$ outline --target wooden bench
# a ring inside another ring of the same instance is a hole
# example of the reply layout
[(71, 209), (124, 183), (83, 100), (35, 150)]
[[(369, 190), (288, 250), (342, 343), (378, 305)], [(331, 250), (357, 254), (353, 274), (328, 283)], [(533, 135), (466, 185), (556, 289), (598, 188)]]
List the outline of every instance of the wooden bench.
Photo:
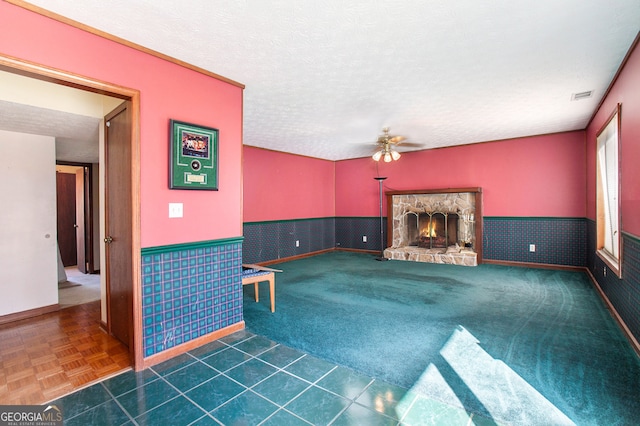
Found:
[(271, 312), (275, 312), (275, 272), (282, 272), (282, 270), (275, 269), (253, 264), (243, 264), (242, 285), (254, 284), (255, 301), (259, 303), (259, 283), (265, 281), (269, 281), (269, 288)]

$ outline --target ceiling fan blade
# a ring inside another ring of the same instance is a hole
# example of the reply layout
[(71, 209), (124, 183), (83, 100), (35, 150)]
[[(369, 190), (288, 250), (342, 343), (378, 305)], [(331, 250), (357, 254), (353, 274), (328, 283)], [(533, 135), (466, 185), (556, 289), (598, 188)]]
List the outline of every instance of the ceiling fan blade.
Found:
[(403, 136), (394, 136), (389, 138), (389, 143), (396, 144), (400, 143), (404, 140), (407, 139)]
[(403, 136), (399, 135), (393, 136), (389, 134), (389, 127), (384, 127), (383, 130), (383, 134), (379, 135), (377, 141), (377, 145), (384, 148), (390, 145), (401, 145), (409, 147), (418, 147), (423, 145), (421, 144), (416, 144), (408, 142), (404, 142), (407, 138)]
[(400, 142), (396, 145), (400, 145), (404, 147), (423, 147), (424, 145), (424, 144), (408, 142)]

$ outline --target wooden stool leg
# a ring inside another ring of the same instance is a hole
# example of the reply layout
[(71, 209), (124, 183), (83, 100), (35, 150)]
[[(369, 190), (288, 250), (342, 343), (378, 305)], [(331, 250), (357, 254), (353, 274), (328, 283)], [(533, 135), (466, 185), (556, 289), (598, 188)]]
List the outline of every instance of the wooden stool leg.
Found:
[(270, 298), (271, 312), (275, 312), (275, 280), (273, 276), (269, 279)]
[(256, 281), (254, 284), (255, 301), (258, 302), (259, 302), (259, 281)]

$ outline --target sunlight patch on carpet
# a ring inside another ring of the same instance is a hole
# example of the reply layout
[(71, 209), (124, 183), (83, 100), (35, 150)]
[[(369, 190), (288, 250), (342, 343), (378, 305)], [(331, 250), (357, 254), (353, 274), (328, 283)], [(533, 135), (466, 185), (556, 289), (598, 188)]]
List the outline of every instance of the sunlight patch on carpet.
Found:
[(447, 368), (440, 368), (430, 363), (411, 390), (428, 397), (464, 408), (470, 396), (476, 399), (474, 406), (482, 406), (488, 415), (495, 419), (520, 424), (538, 424), (575, 425), (570, 419), (534, 388), (502, 361), (494, 358), (482, 349), (478, 340), (464, 327), (459, 326), (439, 351)]

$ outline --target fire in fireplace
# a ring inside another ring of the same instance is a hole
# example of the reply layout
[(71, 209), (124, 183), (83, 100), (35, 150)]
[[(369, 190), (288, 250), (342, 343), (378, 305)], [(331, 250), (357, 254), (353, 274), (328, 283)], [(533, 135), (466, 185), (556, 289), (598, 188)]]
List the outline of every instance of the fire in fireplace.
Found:
[(454, 213), (443, 213), (435, 212), (433, 213), (416, 213), (407, 215), (407, 228), (409, 245), (425, 248), (445, 248), (451, 245), (455, 245), (458, 239), (458, 215)]

